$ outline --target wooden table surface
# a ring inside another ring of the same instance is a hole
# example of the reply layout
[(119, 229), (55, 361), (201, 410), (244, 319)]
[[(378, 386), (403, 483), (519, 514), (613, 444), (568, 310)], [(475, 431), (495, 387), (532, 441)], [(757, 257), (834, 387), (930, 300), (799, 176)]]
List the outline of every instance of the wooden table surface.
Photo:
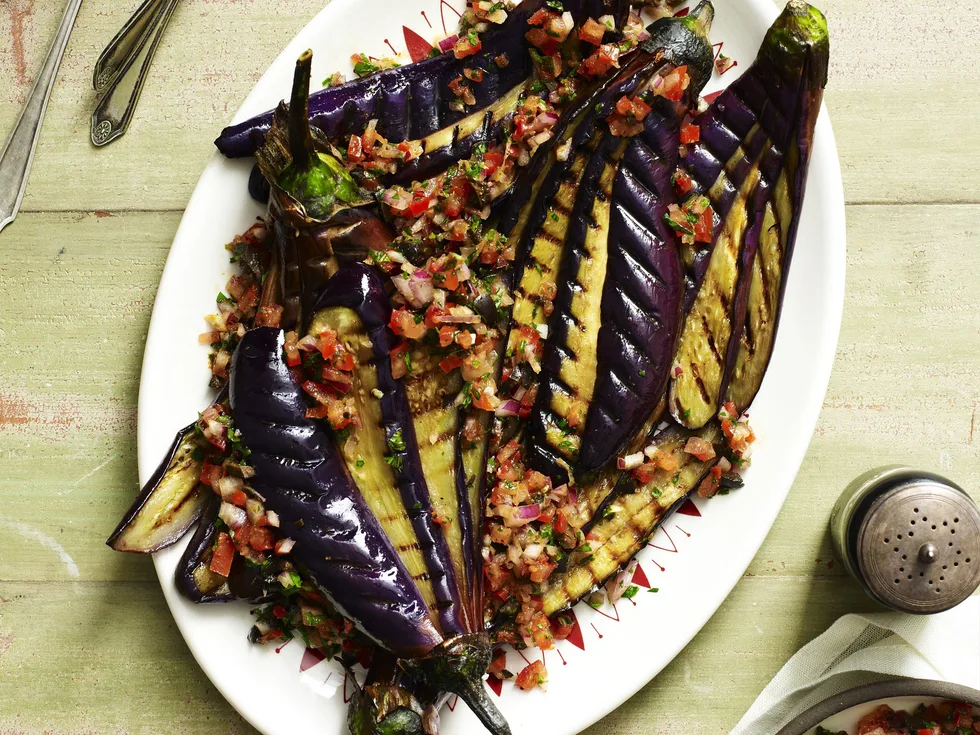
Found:
[[(49, 107), (23, 210), (0, 238), (0, 733), (253, 733), (215, 690), (193, 660), (168, 613), (149, 559), (112, 553), (102, 543), (136, 492), (136, 403), (143, 346), (158, 279), (183, 208), (212, 150), (212, 139), (286, 41), (323, 5), (323, 0), (186, 0), (179, 6), (148, 80), (137, 116), (125, 138), (98, 152), (88, 143), (92, 64), (137, 2), (83, 3)], [(872, 465), (901, 461), (945, 473), (977, 494), (980, 488), (980, 149), (973, 137), (980, 124), (973, 75), (980, 22), (970, 4), (946, 0), (823, 0), (833, 39), (827, 99), (840, 151), (847, 204), (847, 296), (836, 364), (816, 433), (791, 494), (764, 546), (724, 605), (680, 656), (629, 702), (587, 731), (599, 733), (726, 733), (791, 654), (844, 613), (875, 608), (833, 560), (826, 528), (830, 507), (850, 478)], [(0, 0), (0, 138), (12, 127), (59, 19), (63, 0)]]

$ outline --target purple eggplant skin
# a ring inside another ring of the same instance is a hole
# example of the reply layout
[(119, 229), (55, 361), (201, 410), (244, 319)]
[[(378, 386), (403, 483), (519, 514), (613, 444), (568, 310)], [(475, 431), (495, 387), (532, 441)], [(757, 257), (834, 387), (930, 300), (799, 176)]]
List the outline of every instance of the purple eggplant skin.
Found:
[[(749, 162), (757, 159), (768, 139), (769, 152), (782, 157), (790, 146), (796, 146), (801, 153), (793, 180), (793, 203), (797, 222), (805, 188), (807, 167), (813, 138), (813, 129), (827, 79), (829, 40), (825, 20), (818, 10), (799, 0), (791, 0), (765, 36), (756, 61), (718, 97), (694, 122), (700, 129), (700, 141), (690, 147), (681, 164), (694, 181), (696, 193), (707, 195), (723, 173), (725, 164), (738, 149), (750, 131), (758, 124), (759, 130), (750, 142), (744, 160), (732, 175), (724, 176), (722, 186), (712, 198), (716, 226), (725, 219), (747, 172)], [(686, 276), (685, 308), (689, 309), (697, 295), (709, 263), (712, 247), (698, 250)], [(774, 185), (781, 160), (768, 154), (768, 171), (764, 161), (761, 173)], [(789, 241), (793, 243), (798, 223), (794, 223)]]
[[(657, 97), (639, 135), (628, 140), (609, 135), (595, 149), (582, 177), (558, 277), (558, 289), (542, 361), (541, 383), (529, 423), (527, 456), (529, 465), (559, 481), (567, 480), (567, 465), (572, 464), (580, 477), (599, 470), (622, 451), (658, 405), (665, 390), (682, 323), (683, 272), (675, 236), (664, 220), (669, 205), (677, 201), (671, 178), (678, 163), (679, 127), (687, 108)], [(600, 302), (600, 323), (595, 348), (595, 375), (577, 456), (561, 452), (548, 438), (549, 426), (562, 424), (551, 403), (558, 392), (577, 398), (584, 386), (567, 385), (559, 378), (564, 361), (589, 358), (572, 354), (568, 335), (581, 327), (571, 305), (585, 287), (577, 281), (583, 260), (589, 257), (585, 245), (588, 233), (599, 225), (592, 221), (594, 201), (609, 196), (609, 218), (604, 246), (607, 260)], [(651, 36), (607, 93), (597, 115), (577, 132), (589, 135), (621, 94), (630, 94), (667, 64), (687, 64), (693, 71), (690, 94), (694, 100), (711, 72), (711, 46), (707, 36), (714, 10), (706, 1), (684, 19), (663, 19), (650, 26)], [(616, 167), (610, 192), (600, 190), (600, 175), (609, 164)]]
[[(531, 76), (532, 62), (525, 36), (528, 18), (545, 5), (545, 0), (526, 0), (510, 12), (506, 21), (485, 33), (482, 38), (482, 50), (473, 56), (458, 59), (451, 53), (384, 71), (334, 87), (319, 90), (311, 95), (310, 116), (312, 124), (330, 139), (362, 133), (369, 119), (378, 119), (378, 132), (393, 142), (425, 138), (437, 130), (449, 127), (473, 112), (488, 106)], [(252, 155), (263, 142), (272, 120), (272, 113), (268, 112), (223, 130), (215, 144), (223, 155), (233, 158)], [(617, 28), (622, 28), (629, 10), (629, 3), (619, 0), (565, 0), (564, 7), (579, 21), (608, 14), (614, 14)], [(476, 103), (469, 111), (456, 111), (449, 108), (455, 97), (448, 87), (449, 82), (470, 68), (482, 68), (487, 72), (482, 82), (472, 85)], [(499, 54), (506, 54), (510, 63), (500, 68), (494, 60)]]
[(281, 533), (296, 541), (291, 557), (339, 611), (354, 622), (369, 637), (399, 656), (419, 656), (431, 650), (443, 640), (417, 587), (351, 479), (327, 432), (306, 416), (306, 405), (300, 387), (294, 382), (283, 357), (284, 333), (278, 329), (260, 326), (244, 335), (232, 359), (230, 394), (236, 425), (251, 452), (250, 461), (256, 473), (250, 484), (265, 500), (266, 508), (279, 514)]
[[(382, 415), (390, 452), (399, 459), (392, 464), (396, 477), (404, 506), (410, 518), (428, 567), (439, 610), (439, 621), (446, 636), (470, 632), (464, 629), (462, 611), (463, 603), (446, 539), (433, 520), (429, 492), (425, 481), (408, 399), (403, 384), (392, 376), (389, 352), (396, 345), (388, 326), (392, 308), (377, 270), (362, 263), (352, 263), (341, 268), (323, 288), (310, 312), (310, 316), (326, 308), (340, 306), (348, 307), (356, 312), (369, 336), (375, 358)], [(402, 449), (395, 448), (395, 436), (400, 436)]]
[[(198, 483), (199, 468), (196, 472), (187, 464), (194, 462), (185, 445), (193, 439), (196, 424), (191, 424), (177, 433), (169, 450), (106, 542), (113, 550), (137, 553), (152, 553), (168, 547), (183, 537), (198, 519), (203, 511), (210, 489)], [(166, 505), (166, 516), (152, 506), (161, 499), (162, 494), (173, 490), (164, 482), (184, 470), (192, 470), (183, 486), (174, 498), (162, 498)], [(144, 510), (151, 512), (151, 517), (145, 520), (142, 515)], [(148, 520), (150, 527), (143, 527)]]
[(676, 201), (671, 178), (676, 166), (680, 118), (674, 106), (661, 99), (644, 121), (644, 131), (631, 142), (624, 155), (614, 183), (610, 216), (608, 261), (601, 306), (602, 322), (597, 341), (598, 366), (593, 398), (587, 414), (578, 469), (583, 474), (598, 470), (623, 450), (636, 428), (644, 423), (665, 392), (682, 322), (683, 270), (675, 238), (664, 220), (668, 205)]

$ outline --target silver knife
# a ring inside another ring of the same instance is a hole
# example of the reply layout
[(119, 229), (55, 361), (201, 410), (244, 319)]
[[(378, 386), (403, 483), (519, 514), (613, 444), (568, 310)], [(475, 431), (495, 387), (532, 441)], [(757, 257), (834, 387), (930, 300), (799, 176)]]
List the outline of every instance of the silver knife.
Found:
[(69, 0), (56, 34), (40, 72), (13, 131), (8, 138), (0, 155), (0, 230), (14, 220), (22, 202), (50, 94), (82, 0)]

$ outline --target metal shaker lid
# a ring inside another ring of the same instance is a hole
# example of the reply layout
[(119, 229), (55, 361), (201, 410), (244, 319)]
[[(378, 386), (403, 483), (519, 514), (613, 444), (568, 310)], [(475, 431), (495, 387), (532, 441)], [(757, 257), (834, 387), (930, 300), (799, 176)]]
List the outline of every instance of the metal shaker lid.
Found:
[(936, 476), (911, 475), (906, 481), (897, 483), (878, 497), (863, 519), (857, 534), (856, 561), (871, 592), (887, 605), (912, 613), (929, 614), (952, 608), (970, 596), (980, 585), (980, 510), (965, 492), (951, 483), (940, 482)]

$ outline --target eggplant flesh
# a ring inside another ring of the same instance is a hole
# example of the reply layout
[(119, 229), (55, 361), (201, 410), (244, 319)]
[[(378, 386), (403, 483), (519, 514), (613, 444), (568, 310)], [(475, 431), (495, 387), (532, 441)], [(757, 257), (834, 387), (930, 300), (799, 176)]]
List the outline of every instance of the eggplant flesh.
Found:
[(295, 384), (283, 357), (284, 335), (279, 329), (263, 327), (246, 332), (233, 356), (230, 394), (236, 425), (251, 452), (250, 459), (256, 473), (250, 484), (265, 500), (265, 506), (279, 515), (281, 533), (296, 541), (291, 555), (337, 610), (353, 621), (366, 635), (398, 655), (422, 655), (443, 639), (414, 581), (352, 481), (326, 432), (305, 416), (307, 407), (299, 387)]
[(339, 340), (356, 357), (351, 392), (361, 426), (349, 425), (347, 437), (335, 441), (353, 480), (419, 589), (430, 611), (437, 611), (437, 603), (425, 558), (413, 525), (402, 499), (392, 467), (384, 460), (389, 451), (380, 402), (373, 393), (379, 386), (378, 372), (371, 341), (357, 313), (349, 307), (337, 306), (319, 309), (315, 314), (308, 333), (315, 336), (328, 327), (336, 332)]
[[(481, 52), (460, 60), (451, 53), (399, 67), (311, 94), (310, 115), (312, 125), (330, 139), (362, 133), (369, 119), (378, 119), (378, 131), (390, 141), (422, 140), (441, 130), (449, 130), (469, 116), (492, 105), (530, 78), (533, 66), (526, 39), (527, 21), (533, 13), (546, 6), (544, 0), (526, 0), (509, 12), (505, 22), (483, 34)], [(220, 152), (228, 157), (251, 156), (263, 142), (272, 122), (272, 113), (268, 112), (244, 122), (225, 128), (215, 142)], [(566, 0), (563, 7), (578, 21), (613, 14), (617, 28), (621, 28), (629, 11), (629, 3), (618, 0)], [(482, 82), (471, 84), (476, 103), (469, 111), (453, 110), (451, 104), (457, 99), (447, 85), (467, 69), (482, 68), (486, 73)], [(503, 53), (509, 62), (501, 68), (494, 60)]]
[(378, 400), (388, 454), (404, 509), (410, 520), (427, 567), (434, 594), (442, 631), (447, 635), (467, 633), (462, 610), (463, 602), (447, 538), (434, 521), (431, 491), (426, 481), (410, 405), (404, 384), (392, 377), (389, 353), (394, 346), (388, 325), (391, 309), (378, 272), (363, 264), (350, 264), (339, 271), (325, 286), (315, 301), (314, 312), (318, 313), (329, 307), (346, 307), (355, 311), (369, 337), (377, 379), (377, 390), (382, 394)]
[[(700, 191), (709, 194), (721, 221), (710, 246), (688, 260), (688, 312), (670, 391), (670, 408), (675, 420), (691, 428), (702, 426), (715, 415), (722, 400), (737, 396), (736, 408), (744, 410), (757, 391), (770, 354), (788, 258), (772, 252), (772, 234), (763, 223), (768, 217), (780, 232), (779, 252), (791, 255), (802, 202), (813, 129), (825, 82), (828, 50), (825, 20), (819, 12), (802, 2), (790, 2), (765, 37), (757, 61), (694, 122), (701, 125), (701, 141), (691, 148), (683, 163)], [(756, 255), (760, 248), (768, 248), (765, 256)], [(756, 268), (758, 256), (766, 262)]]
[(658, 469), (650, 482), (637, 485), (630, 475), (624, 474), (615, 499), (605, 517), (592, 527), (586, 538), (591, 550), (586, 557), (562, 574), (550, 577), (542, 593), (544, 613), (549, 616), (569, 607), (609, 580), (639, 552), (662, 523), (698, 485), (717, 460), (702, 461), (683, 451), (688, 438), (694, 435), (713, 443), (721, 441), (721, 430), (715, 422), (695, 432), (674, 426), (659, 437), (658, 449), (674, 457), (679, 465), (677, 470), (670, 472)]
[(201, 484), (199, 480), (203, 462), (203, 453), (195, 433), (195, 423), (178, 432), (165, 458), (146, 484), (106, 543), (114, 550), (139, 553), (151, 553), (170, 546), (182, 537), (200, 516), (212, 489)]

